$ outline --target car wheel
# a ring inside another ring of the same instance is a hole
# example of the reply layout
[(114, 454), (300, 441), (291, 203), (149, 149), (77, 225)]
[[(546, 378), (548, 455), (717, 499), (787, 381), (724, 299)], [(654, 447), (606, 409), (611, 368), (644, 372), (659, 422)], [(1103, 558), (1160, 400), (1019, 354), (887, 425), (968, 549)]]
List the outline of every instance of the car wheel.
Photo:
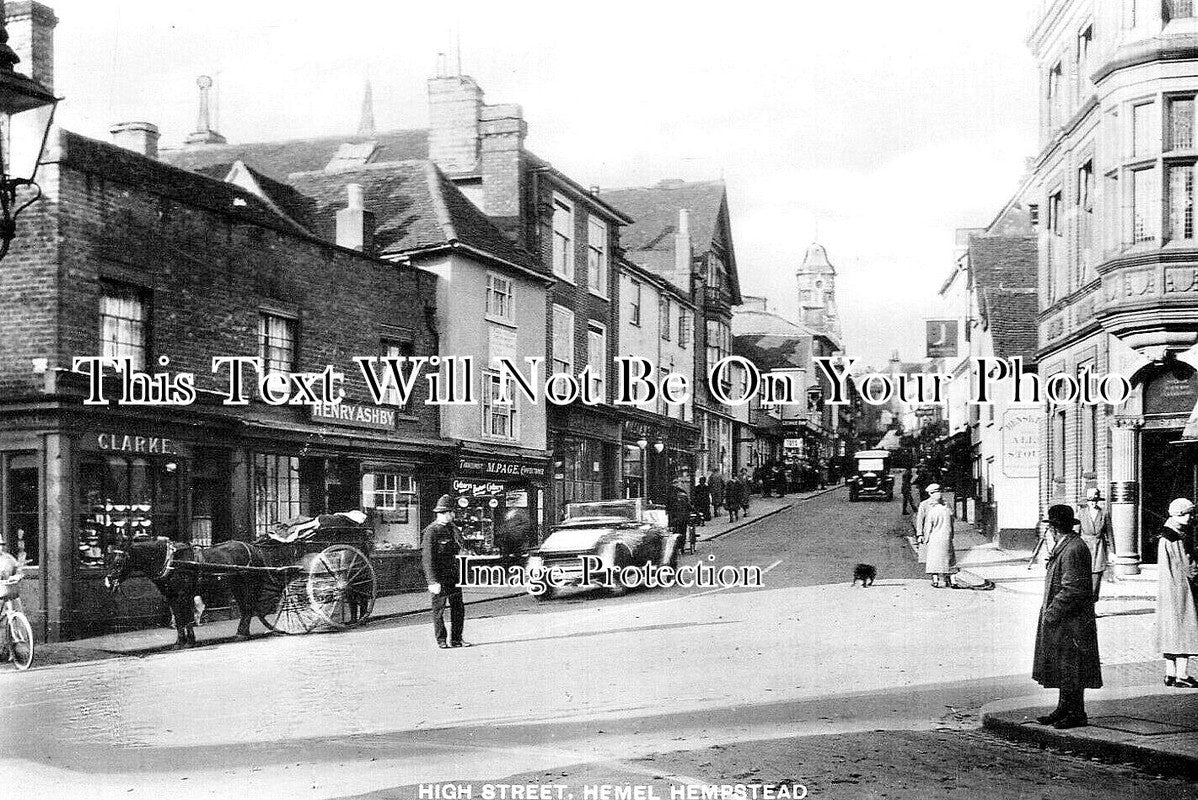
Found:
[[(617, 550), (613, 559), (613, 571), (618, 572), (627, 566), (631, 565), (632, 561), (631, 554), (626, 550), (621, 548)], [(625, 595), (628, 591), (628, 587), (621, 582), (618, 576), (613, 576), (612, 583), (604, 588), (610, 596), (617, 597)]]

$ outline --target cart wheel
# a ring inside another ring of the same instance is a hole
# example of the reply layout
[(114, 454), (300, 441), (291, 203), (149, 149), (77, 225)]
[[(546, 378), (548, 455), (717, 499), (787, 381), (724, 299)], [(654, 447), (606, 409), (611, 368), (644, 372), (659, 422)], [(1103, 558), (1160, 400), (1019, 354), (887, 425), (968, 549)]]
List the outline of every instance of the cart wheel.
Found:
[(14, 612), (10, 617), (8, 622), (10, 638), (9, 647), (10, 645), (13, 661), (18, 670), (25, 670), (29, 668), (33, 660), (34, 644), (31, 627), (24, 613)]
[(352, 627), (361, 623), (372, 613), (376, 592), (376, 577), (368, 558), (357, 548), (347, 545), (334, 545), (323, 550), (308, 562), (307, 595), (312, 608), (323, 622), (335, 628)]
[(306, 576), (299, 576), (289, 579), (281, 590), (277, 606), (273, 612), (259, 616), (260, 621), (271, 631), (286, 634), (303, 634), (311, 631), (323, 622), (322, 617), (315, 610), (309, 599), (307, 588), (308, 581)]

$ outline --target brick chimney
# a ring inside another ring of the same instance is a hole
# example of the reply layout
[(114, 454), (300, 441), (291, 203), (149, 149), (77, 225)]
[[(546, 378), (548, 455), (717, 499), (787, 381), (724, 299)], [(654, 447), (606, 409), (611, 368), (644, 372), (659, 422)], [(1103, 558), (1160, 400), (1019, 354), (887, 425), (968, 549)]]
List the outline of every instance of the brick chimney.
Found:
[(361, 184), (351, 183), (346, 186), (348, 198), (348, 207), (340, 210), (336, 213), (336, 244), (370, 254), (374, 253), (375, 213), (364, 209), (364, 191)]
[(430, 130), (428, 139), (429, 157), (443, 171), (449, 174), (471, 172), (478, 168), (480, 141), (479, 123), (483, 102), (483, 92), (471, 77), (460, 75), (440, 75), (428, 80)]
[(123, 148), (154, 159), (158, 159), (158, 151), (159, 129), (155, 124), (147, 122), (125, 122), (116, 125), (110, 129), (115, 144)]
[(482, 107), (480, 117), (481, 149), (480, 165), (483, 178), (484, 212), (490, 216), (515, 218), (519, 216), (521, 195), (520, 186), (521, 155), (528, 128), (522, 117), (522, 108), (516, 103)]
[(58, 20), (52, 9), (39, 2), (4, 2), (3, 7), (10, 46), (21, 59), (15, 67), (16, 72), (27, 75), (52, 91), (54, 86), (54, 48), (53, 33)]

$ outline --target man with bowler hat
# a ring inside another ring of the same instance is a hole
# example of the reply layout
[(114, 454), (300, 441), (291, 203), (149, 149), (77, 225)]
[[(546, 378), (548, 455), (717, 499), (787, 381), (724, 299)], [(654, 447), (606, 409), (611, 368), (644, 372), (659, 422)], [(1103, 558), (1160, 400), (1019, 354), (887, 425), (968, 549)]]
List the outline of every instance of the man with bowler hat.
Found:
[(1112, 528), (1108, 513), (1101, 503), (1103, 499), (1100, 490), (1096, 487), (1090, 487), (1086, 493), (1086, 504), (1078, 512), (1082, 540), (1086, 543), (1091, 555), (1091, 567), (1093, 592), (1096, 603), (1099, 598), (1101, 583), (1114, 547)]
[(1077, 522), (1072, 507), (1059, 503), (1048, 509), (1048, 520), (1057, 541), (1048, 560), (1044, 596), (1037, 630), (1032, 678), (1046, 688), (1059, 688), (1059, 700), (1056, 711), (1036, 719), (1039, 723), (1061, 729), (1088, 725), (1084, 705), (1084, 689), (1102, 687), (1092, 584), (1090, 550), (1075, 529)]
[[(446, 494), (441, 496), (433, 510), (437, 518), (422, 531), (422, 566), (431, 596), (431, 605), (435, 637), (440, 648), (461, 647), (471, 646), (462, 639), (465, 613), (462, 592), (458, 584), (459, 567), (458, 558), (461, 547), (459, 534), (453, 523), (454, 512), (450, 495)], [(448, 603), (450, 611), (450, 629), (448, 636), (443, 618), (444, 609)]]

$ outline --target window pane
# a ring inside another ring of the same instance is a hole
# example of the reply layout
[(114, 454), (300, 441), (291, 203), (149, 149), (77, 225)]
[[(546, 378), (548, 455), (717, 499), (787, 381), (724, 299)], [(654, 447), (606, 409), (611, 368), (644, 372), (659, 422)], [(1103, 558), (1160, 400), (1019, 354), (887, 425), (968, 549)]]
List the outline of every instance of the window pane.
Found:
[(111, 358), (130, 358), (134, 369), (144, 369), (146, 348), (145, 329), (146, 312), (144, 299), (139, 289), (112, 283), (104, 283), (100, 306), (100, 327), (102, 355)]
[(1133, 156), (1137, 157), (1150, 155), (1156, 152), (1156, 141), (1158, 137), (1155, 128), (1155, 104), (1150, 103), (1133, 106)]
[(259, 354), (262, 359), (264, 370), (270, 372), (290, 373), (294, 370), (295, 326), (294, 320), (267, 314), (263, 314), (260, 318), (259, 332), (260, 336)]
[(1193, 165), (1173, 167), (1169, 169), (1169, 192), (1170, 238), (1174, 240), (1183, 239), (1192, 239), (1194, 234), (1193, 221), (1194, 169)]
[(1156, 171), (1151, 169), (1133, 172), (1133, 243), (1152, 241), (1157, 236), (1155, 213), (1157, 198), (1159, 194), (1159, 185)]
[(1194, 98), (1178, 98), (1170, 101), (1170, 148), (1175, 149), (1189, 149), (1193, 147), (1193, 130)]

